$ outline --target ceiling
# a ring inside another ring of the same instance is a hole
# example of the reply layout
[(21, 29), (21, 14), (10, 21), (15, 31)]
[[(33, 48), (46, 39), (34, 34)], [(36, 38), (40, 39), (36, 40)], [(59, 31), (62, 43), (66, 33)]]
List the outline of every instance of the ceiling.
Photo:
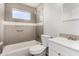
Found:
[(35, 8), (39, 6), (37, 5), (40, 5), (40, 3), (24, 3), (24, 4)]

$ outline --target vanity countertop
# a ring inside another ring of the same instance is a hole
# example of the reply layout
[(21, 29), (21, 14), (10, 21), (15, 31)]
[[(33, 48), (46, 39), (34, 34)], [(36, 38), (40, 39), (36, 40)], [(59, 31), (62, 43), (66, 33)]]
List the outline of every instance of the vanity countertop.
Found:
[(60, 37), (55, 37), (57, 38), (49, 39), (49, 42), (53, 42), (57, 43), (66, 47), (71, 48), (77, 51), (79, 51), (79, 41), (77, 40), (78, 41), (70, 40), (66, 39), (68, 38)]

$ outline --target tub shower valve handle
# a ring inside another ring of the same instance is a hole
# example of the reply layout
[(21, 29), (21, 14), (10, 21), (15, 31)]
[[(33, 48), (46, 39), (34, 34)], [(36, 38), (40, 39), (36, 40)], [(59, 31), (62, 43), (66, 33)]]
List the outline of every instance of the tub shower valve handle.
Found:
[(15, 30), (18, 32), (23, 32), (25, 30)]

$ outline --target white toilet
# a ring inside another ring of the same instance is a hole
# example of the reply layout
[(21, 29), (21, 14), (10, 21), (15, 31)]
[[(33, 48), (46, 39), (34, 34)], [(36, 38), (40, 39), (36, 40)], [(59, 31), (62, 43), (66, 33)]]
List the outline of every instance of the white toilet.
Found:
[(30, 47), (29, 50), (30, 54), (34, 56), (45, 56), (46, 54), (46, 49), (48, 46), (48, 39), (52, 38), (48, 35), (41, 35), (41, 39), (42, 43), (41, 44)]

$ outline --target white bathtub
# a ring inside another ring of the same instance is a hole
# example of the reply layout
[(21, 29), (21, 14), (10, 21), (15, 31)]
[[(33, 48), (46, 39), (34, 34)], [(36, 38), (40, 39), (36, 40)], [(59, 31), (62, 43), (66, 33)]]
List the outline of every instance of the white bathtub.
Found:
[(2, 56), (29, 56), (30, 55), (29, 52), (29, 47), (39, 44), (40, 44), (40, 43), (34, 40), (26, 42), (25, 42), (14, 44), (5, 46), (1, 55)]

